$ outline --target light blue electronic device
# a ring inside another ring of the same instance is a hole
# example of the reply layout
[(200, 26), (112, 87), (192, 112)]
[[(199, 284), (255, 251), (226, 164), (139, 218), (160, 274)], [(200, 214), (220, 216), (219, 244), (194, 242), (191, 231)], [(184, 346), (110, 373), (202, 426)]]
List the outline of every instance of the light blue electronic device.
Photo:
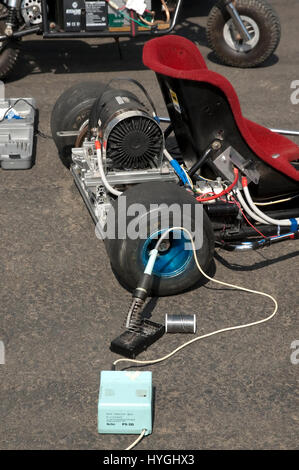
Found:
[(152, 372), (146, 371), (102, 371), (100, 379), (100, 387), (98, 407), (98, 432), (102, 434), (140, 434), (145, 429), (145, 435), (152, 434), (152, 402), (153, 398), (152, 387)]

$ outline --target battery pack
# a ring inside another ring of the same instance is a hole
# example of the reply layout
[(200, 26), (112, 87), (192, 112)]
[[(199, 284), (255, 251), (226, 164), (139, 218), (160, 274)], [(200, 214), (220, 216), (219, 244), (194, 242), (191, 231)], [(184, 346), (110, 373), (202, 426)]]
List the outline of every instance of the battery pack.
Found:
[(66, 32), (95, 31), (100, 31), (108, 28), (108, 3), (104, 0), (78, 0), (75, 2), (72, 0), (63, 0), (64, 29)]
[(82, 28), (82, 14), (84, 7), (85, 9), (85, 4), (84, 0), (78, 0), (75, 2), (72, 0), (63, 0), (64, 27), (65, 32), (80, 32)]
[(86, 17), (86, 31), (90, 31), (106, 29), (108, 26), (108, 3), (104, 0), (96, 0), (94, 1), (85, 1)]
[(5, 170), (26, 170), (32, 167), (34, 160), (33, 149), (34, 131), (36, 112), (36, 103), (34, 98), (24, 98), (24, 102), (22, 98), (14, 98), (4, 99), (0, 99), (0, 166)]
[(140, 434), (145, 429), (145, 435), (152, 434), (152, 401), (153, 397), (152, 390), (152, 373), (148, 371), (102, 371), (100, 378), (100, 386), (98, 406), (98, 432), (102, 434)]

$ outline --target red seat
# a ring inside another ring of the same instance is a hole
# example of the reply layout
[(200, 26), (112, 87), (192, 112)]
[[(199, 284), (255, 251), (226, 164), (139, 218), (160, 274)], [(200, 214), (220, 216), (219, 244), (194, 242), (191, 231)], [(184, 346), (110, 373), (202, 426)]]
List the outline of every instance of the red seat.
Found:
[(143, 62), (149, 68), (159, 74), (178, 79), (183, 79), (207, 83), (217, 87), (224, 93), (230, 105), (237, 125), (241, 134), (251, 149), (258, 157), (269, 165), (295, 181), (299, 181), (299, 173), (291, 163), (299, 159), (299, 146), (290, 140), (266, 128), (244, 118), (241, 109), (238, 97), (231, 83), (225, 78), (219, 74), (208, 70), (204, 60), (196, 45), (187, 39), (180, 36), (171, 35), (158, 38), (149, 41), (145, 44), (143, 52)]

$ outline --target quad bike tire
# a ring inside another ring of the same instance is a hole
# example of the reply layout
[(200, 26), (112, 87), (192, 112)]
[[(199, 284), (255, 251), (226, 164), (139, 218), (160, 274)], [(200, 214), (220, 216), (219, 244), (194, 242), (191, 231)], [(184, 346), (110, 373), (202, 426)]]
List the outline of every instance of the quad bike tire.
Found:
[(232, 66), (243, 68), (249, 68), (258, 66), (267, 60), (275, 51), (280, 41), (281, 33), (281, 29), (279, 17), (271, 5), (265, 0), (237, 0), (234, 3), (245, 25), (252, 37), (250, 44), (243, 41), (235, 41), (232, 36), (229, 27), (232, 23), (231, 17), (226, 9), (224, 0), (220, 0), (212, 9), (208, 17), (207, 30), (207, 36), (208, 42), (211, 48), (216, 54), (222, 63)]
[[(20, 40), (14, 40), (10, 39), (10, 40), (3, 42), (0, 49), (0, 78), (1, 80), (7, 77), (11, 73), (15, 66), (17, 62), (19, 56), (20, 48)], [(5, 30), (5, 17), (7, 13), (7, 10), (4, 5), (0, 4), (0, 35), (3, 35)]]
[[(110, 239), (106, 237), (105, 244), (113, 271), (120, 283), (131, 292), (136, 288), (145, 268), (149, 253), (154, 247), (157, 240), (154, 235), (161, 233), (166, 229), (178, 225), (177, 220), (170, 216), (166, 225), (161, 212), (157, 217), (153, 216), (153, 204), (165, 204), (169, 207), (173, 204), (177, 204), (182, 208), (184, 204), (191, 206), (190, 217), (188, 226), (191, 222), (192, 231), (196, 228), (195, 223), (195, 206), (199, 206), (194, 197), (185, 190), (174, 183), (156, 182), (152, 183), (144, 183), (132, 186), (122, 194), (126, 197), (126, 209), (133, 204), (143, 205), (145, 211), (139, 221), (138, 227), (143, 236), (131, 238), (127, 232), (126, 237)], [(188, 236), (183, 240), (173, 240), (170, 235), (169, 245), (159, 255), (154, 268), (150, 290), (150, 296), (167, 296), (181, 293), (200, 285), (204, 280), (195, 263), (192, 250), (185, 250), (185, 241), (189, 242)], [(197, 251), (198, 261), (205, 272), (209, 270), (212, 262), (214, 251), (214, 235), (210, 219), (202, 208), (203, 213), (202, 226), (203, 230), (202, 245)], [(125, 211), (118, 208), (118, 200), (114, 200), (112, 212), (114, 226), (119, 229), (119, 221), (123, 220), (127, 229), (135, 218), (135, 215), (123, 215)], [(179, 226), (186, 226), (186, 216)], [(150, 212), (152, 217), (150, 222)]]
[(57, 147), (61, 161), (69, 169), (72, 163), (71, 149), (76, 146), (77, 136), (59, 137), (56, 133), (63, 131), (76, 131), (80, 130), (87, 125), (91, 109), (95, 101), (103, 92), (107, 85), (100, 82), (83, 82), (68, 89), (59, 97), (53, 109), (51, 117), (51, 131), (53, 139)]

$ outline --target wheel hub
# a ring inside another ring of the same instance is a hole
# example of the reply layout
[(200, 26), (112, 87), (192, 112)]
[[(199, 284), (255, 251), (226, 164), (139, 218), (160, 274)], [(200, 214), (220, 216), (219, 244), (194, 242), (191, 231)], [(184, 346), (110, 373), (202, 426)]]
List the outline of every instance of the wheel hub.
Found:
[(246, 42), (242, 39), (241, 39), (235, 26), (232, 19), (226, 22), (223, 32), (224, 39), (227, 45), (237, 52), (248, 52), (252, 50), (258, 44), (260, 37), (260, 31), (258, 26), (256, 22), (251, 18), (241, 14), (241, 18), (247, 30), (251, 37), (251, 39)]
[(30, 24), (35, 25), (40, 24), (42, 21), (42, 13), (41, 0), (23, 0), (21, 4), (21, 7), (22, 15), (26, 24)]
[[(163, 278), (169, 278), (177, 276), (184, 272), (192, 259), (193, 255), (192, 250), (185, 250), (185, 244), (189, 242), (182, 231), (177, 230), (173, 232), (173, 237), (164, 240), (159, 247), (159, 255), (156, 261), (153, 273), (157, 276)], [(145, 242), (142, 253), (142, 261), (145, 267), (146, 266), (150, 252), (155, 246), (159, 237), (164, 232), (162, 231), (151, 235)]]

